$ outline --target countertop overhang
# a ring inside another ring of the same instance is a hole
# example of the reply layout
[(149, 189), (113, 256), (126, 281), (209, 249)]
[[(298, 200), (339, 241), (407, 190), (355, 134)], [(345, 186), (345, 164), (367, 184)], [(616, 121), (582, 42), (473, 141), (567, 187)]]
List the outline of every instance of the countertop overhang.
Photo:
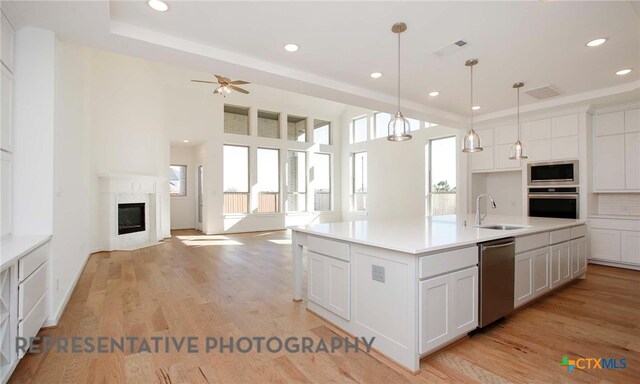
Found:
[(493, 230), (474, 226), (475, 215), (453, 215), (408, 219), (388, 219), (327, 223), (288, 227), (290, 230), (354, 243), (412, 254), (424, 254), (442, 250), (467, 246), (487, 241), (508, 237), (518, 237), (576, 226), (587, 223), (582, 219), (562, 219), (499, 215), (488, 215), (482, 225), (501, 224), (508, 224), (525, 228), (510, 230)]

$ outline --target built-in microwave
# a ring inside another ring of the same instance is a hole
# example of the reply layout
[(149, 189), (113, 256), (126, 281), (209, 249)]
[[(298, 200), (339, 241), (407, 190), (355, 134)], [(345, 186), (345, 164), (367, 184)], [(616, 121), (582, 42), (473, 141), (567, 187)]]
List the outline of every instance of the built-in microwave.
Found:
[(571, 161), (560, 161), (552, 162), (530, 163), (528, 165), (528, 186), (547, 186), (570, 185), (579, 185), (578, 174), (578, 160), (573, 160)]

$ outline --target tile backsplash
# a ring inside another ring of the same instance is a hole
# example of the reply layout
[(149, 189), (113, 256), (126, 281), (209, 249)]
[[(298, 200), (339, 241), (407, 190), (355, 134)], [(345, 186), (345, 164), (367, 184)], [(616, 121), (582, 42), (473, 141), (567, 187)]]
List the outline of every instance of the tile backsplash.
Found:
[(598, 194), (598, 214), (607, 215), (621, 215), (640, 216), (640, 194), (636, 193), (627, 193), (623, 194)]

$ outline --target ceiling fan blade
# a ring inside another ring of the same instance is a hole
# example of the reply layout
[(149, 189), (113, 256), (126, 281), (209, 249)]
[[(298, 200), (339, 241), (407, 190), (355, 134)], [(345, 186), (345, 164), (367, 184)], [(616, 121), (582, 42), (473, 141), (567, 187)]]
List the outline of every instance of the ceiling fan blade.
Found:
[(214, 73), (214, 75), (220, 84), (221, 83), (226, 81), (224, 80), (225, 78), (219, 75), (215, 75)]
[(247, 91), (241, 88), (237, 87), (233, 85), (229, 85), (229, 89), (230, 88), (244, 94), (249, 94), (249, 91)]
[(230, 79), (226, 77), (222, 77), (224, 82), (226, 83), (230, 83), (231, 81)]
[(200, 80), (190, 80), (193, 82), (208, 83), (213, 84), (217, 84), (217, 82), (208, 81)]
[(237, 81), (233, 81), (229, 82), (229, 84), (236, 85), (251, 84), (249, 82), (241, 80), (235, 80)]

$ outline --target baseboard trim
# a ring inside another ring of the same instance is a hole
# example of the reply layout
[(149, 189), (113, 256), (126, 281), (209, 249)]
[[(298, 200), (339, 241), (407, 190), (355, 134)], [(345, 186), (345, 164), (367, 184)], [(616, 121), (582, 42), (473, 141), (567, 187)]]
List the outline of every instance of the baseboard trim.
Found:
[(640, 266), (631, 264), (616, 262), (594, 259), (590, 259), (587, 261), (591, 264), (594, 264), (607, 266), (621, 268), (635, 270), (640, 270)]
[(66, 297), (62, 304), (59, 308), (56, 315), (46, 319), (42, 327), (43, 328), (52, 328), (57, 326), (61, 317), (65, 310), (68, 303), (85, 268), (89, 259), (93, 253), (91, 253), (86, 255), (85, 259), (81, 268), (76, 276), (72, 285), (67, 293)]

